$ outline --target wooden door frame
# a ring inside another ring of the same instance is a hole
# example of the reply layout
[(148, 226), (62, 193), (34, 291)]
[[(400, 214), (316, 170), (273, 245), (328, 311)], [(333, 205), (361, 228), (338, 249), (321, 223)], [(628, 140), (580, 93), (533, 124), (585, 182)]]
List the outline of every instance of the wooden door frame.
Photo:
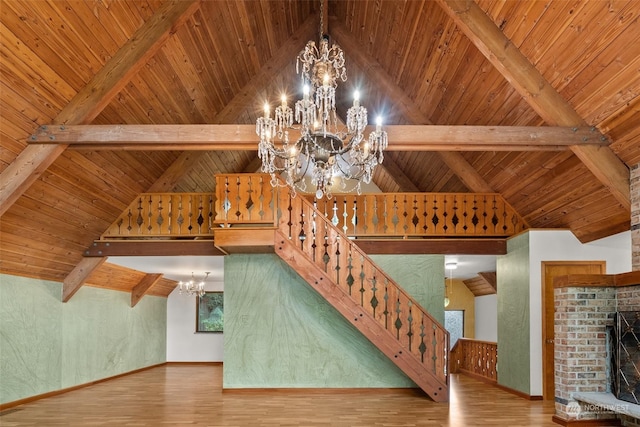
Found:
[[(541, 261), (541, 317), (542, 323), (541, 328), (542, 352), (541, 356), (542, 360), (542, 394), (544, 400), (548, 400), (555, 399), (555, 391), (553, 396), (545, 396), (547, 371), (546, 360), (547, 343), (546, 342), (546, 314), (546, 283), (545, 276), (546, 266), (563, 265), (577, 265), (584, 264), (599, 265), (601, 266), (602, 274), (606, 274), (606, 260), (575, 260), (567, 261), (556, 260), (552, 261)], [(552, 370), (555, 372), (555, 362)]]

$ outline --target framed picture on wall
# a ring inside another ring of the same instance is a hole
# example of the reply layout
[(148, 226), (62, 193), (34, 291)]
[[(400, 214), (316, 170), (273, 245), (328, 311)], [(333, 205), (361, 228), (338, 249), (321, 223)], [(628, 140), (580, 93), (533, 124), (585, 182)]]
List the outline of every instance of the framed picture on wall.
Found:
[(224, 307), (223, 292), (206, 292), (203, 296), (196, 298), (196, 332), (215, 332), (219, 333), (223, 332), (224, 316)]

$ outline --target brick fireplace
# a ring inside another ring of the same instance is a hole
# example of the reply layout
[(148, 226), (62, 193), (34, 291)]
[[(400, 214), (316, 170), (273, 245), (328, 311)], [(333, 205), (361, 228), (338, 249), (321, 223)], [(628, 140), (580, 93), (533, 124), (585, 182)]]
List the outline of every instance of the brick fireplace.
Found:
[(555, 378), (556, 390), (555, 395), (556, 415), (553, 420), (564, 425), (615, 425), (640, 426), (640, 420), (627, 415), (618, 415), (612, 411), (593, 405), (580, 404), (574, 397), (577, 393), (601, 392), (611, 392), (611, 349), (608, 340), (607, 327), (613, 327), (616, 312), (640, 311), (640, 165), (635, 165), (630, 172), (632, 259), (632, 272), (615, 275), (581, 275), (558, 277), (555, 284)]

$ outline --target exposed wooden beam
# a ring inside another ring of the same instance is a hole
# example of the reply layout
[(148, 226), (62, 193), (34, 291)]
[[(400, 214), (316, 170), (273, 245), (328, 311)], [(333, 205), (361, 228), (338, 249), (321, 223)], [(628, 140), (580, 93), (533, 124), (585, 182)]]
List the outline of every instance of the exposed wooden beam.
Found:
[[(308, 39), (315, 36), (317, 28), (317, 15), (309, 17), (303, 24), (280, 48), (276, 53), (260, 70), (232, 99), (214, 118), (213, 124), (234, 123), (242, 112), (246, 110), (247, 105), (251, 105), (258, 94), (263, 88), (264, 82), (272, 81), (273, 77), (290, 63), (292, 58), (292, 52), (297, 52), (301, 50)], [(146, 192), (170, 192), (202, 157), (203, 153), (190, 153), (186, 151), (180, 155), (150, 187)], [(257, 141), (257, 134), (252, 137)]]
[[(332, 34), (336, 37), (338, 42), (348, 53), (350, 58), (366, 73), (367, 77), (389, 97), (398, 111), (408, 120), (414, 124), (432, 124), (431, 122), (408, 95), (397, 85), (395, 81), (382, 67), (376, 60), (365, 54), (343, 24), (334, 18), (331, 22)], [(440, 155), (442, 160), (465, 185), (470, 190), (474, 192), (494, 192), (491, 187), (464, 158), (460, 153), (442, 151)]]
[[(103, 125), (49, 126), (39, 132), (34, 138), (39, 142), (68, 144), (72, 149), (110, 150), (257, 150), (258, 143), (254, 125), (180, 125)], [(389, 137), (389, 151), (563, 151), (573, 145), (596, 144), (607, 144), (597, 141), (597, 132), (592, 128), (505, 126), (456, 126), (434, 125), (392, 125), (384, 127)], [(294, 139), (300, 137), (295, 131), (290, 131), (290, 138)], [(369, 126), (366, 131), (370, 131), (374, 128)]]
[(67, 302), (80, 288), (91, 274), (101, 266), (107, 259), (107, 257), (86, 257), (82, 259), (63, 281), (63, 287), (62, 302)]
[(155, 14), (132, 36), (96, 74), (92, 79), (61, 112), (54, 123), (59, 124), (67, 123), (71, 124), (88, 123), (94, 119), (128, 83), (133, 76), (152, 58), (176, 30), (200, 8), (200, 0), (171, 0), (161, 6)]
[[(56, 124), (85, 124), (91, 122), (123, 87), (128, 83), (130, 79), (157, 51), (174, 31), (199, 8), (199, 0), (182, 1), (173, 0), (166, 3), (126, 42), (85, 87), (84, 86), (61, 111), (52, 122)], [(0, 175), (0, 216), (4, 213), (58, 157), (67, 146), (63, 145), (53, 148), (40, 145), (29, 145), (23, 151)]]
[[(536, 68), (504, 34), (500, 29), (473, 0), (438, 0), (439, 4), (471, 41), (514, 87), (529, 104), (550, 126), (585, 126), (585, 121), (573, 108), (546, 80)], [(628, 210), (630, 210), (630, 185), (628, 168), (609, 147), (590, 147), (582, 145), (572, 145), (571, 150), (580, 158), (602, 184), (606, 186), (617, 200)], [(606, 141), (604, 135), (598, 134), (599, 139)]]
[[(482, 275), (492, 274), (490, 273), (478, 273), (478, 276), (468, 279), (462, 281), (473, 294), (475, 296), (480, 296), (487, 295), (496, 294), (496, 290), (495, 283), (493, 285), (485, 279)], [(491, 273), (494, 275), (494, 283), (495, 281), (495, 273)]]
[(497, 277), (496, 272), (478, 272), (478, 276), (482, 278), (485, 282), (495, 290), (497, 290)]
[(188, 255), (209, 256), (219, 256), (225, 254), (215, 247), (212, 240), (128, 240), (106, 241), (95, 241), (89, 248), (87, 248), (83, 253), (85, 257), (116, 256), (184, 256)]
[(506, 239), (437, 239), (381, 240), (357, 239), (352, 241), (367, 254), (438, 254), (453, 255), (458, 254), (481, 255), (502, 255), (506, 254)]
[(156, 283), (162, 279), (163, 274), (159, 273), (154, 273), (150, 274), (146, 274), (138, 284), (132, 289), (131, 294), (131, 307), (134, 307), (142, 298)]
[(2, 216), (16, 201), (42, 174), (58, 157), (66, 148), (66, 145), (38, 145), (28, 145), (7, 168), (0, 175), (0, 216)]
[(591, 145), (579, 146), (573, 146), (570, 147), (574, 153), (596, 177), (602, 184), (606, 186), (619, 203), (627, 210), (631, 210), (630, 193), (630, 174), (629, 169), (625, 165), (608, 146), (595, 146)]

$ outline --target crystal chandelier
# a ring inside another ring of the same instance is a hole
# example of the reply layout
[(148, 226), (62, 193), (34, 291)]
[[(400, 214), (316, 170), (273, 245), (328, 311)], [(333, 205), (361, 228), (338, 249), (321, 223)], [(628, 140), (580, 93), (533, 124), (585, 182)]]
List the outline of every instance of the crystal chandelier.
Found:
[(196, 282), (194, 277), (194, 273), (192, 271), (191, 279), (188, 281), (180, 281), (178, 285), (179, 287), (179, 295), (185, 294), (189, 296), (196, 295), (200, 298), (205, 294), (204, 286), (210, 272), (205, 272), (205, 276), (200, 282)]
[[(262, 162), (262, 171), (271, 174), (271, 186), (280, 185), (279, 173), (295, 194), (297, 189), (304, 192), (308, 189), (304, 176), (309, 175), (317, 198), (331, 197), (334, 181), (340, 176), (342, 184), (338, 192), (361, 191), (361, 182), (370, 183), (375, 166), (382, 163), (384, 150), (387, 146), (387, 133), (381, 129), (381, 118), (377, 119), (375, 130), (365, 137), (364, 132), (367, 125), (367, 109), (360, 105), (358, 91), (354, 95), (353, 105), (347, 110), (346, 125), (339, 121), (336, 112), (335, 94), (339, 81), (345, 82), (347, 78), (343, 51), (334, 43), (330, 48), (328, 39), (320, 34), (319, 48), (314, 41), (309, 41), (303, 51), (297, 56), (296, 71), (301, 75), (303, 86), (303, 98), (295, 102), (294, 110), (287, 105), (286, 95), (282, 95), (281, 104), (275, 110), (275, 115), (271, 117), (269, 103), (264, 104), (264, 116), (257, 119), (256, 132), (259, 136), (258, 155)], [(300, 131), (295, 140), (288, 139), (291, 130)], [(320, 29), (324, 24), (320, 15)], [(349, 180), (353, 185), (347, 186)]]

